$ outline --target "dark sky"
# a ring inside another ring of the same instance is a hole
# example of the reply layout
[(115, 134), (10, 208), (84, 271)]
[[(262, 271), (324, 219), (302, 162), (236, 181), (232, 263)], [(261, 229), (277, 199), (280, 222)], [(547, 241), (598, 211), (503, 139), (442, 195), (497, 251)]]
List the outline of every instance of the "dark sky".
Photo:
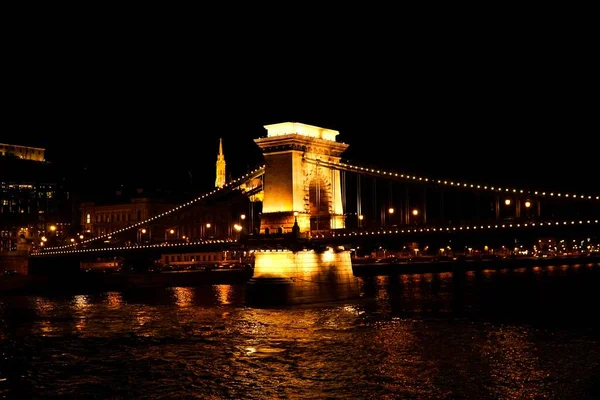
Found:
[(128, 182), (161, 185), (188, 181), (190, 172), (196, 186), (209, 188), (214, 182), (214, 171), (219, 137), (223, 138), (228, 171), (235, 176), (262, 159), (253, 139), (265, 134), (264, 124), (294, 121), (340, 130), (339, 140), (350, 144), (346, 157), (356, 162), (452, 179), (471, 179), (483, 183), (516, 184), (553, 189), (583, 189), (598, 193), (597, 139), (599, 131), (597, 112), (598, 76), (593, 53), (567, 43), (551, 42), (544, 44), (458, 46), (448, 42), (435, 47), (358, 49), (356, 54), (306, 53), (310, 49), (282, 54), (237, 52), (214, 54), (204, 48), (153, 49), (146, 47), (141, 52), (123, 45), (115, 48), (94, 48), (76, 53), (40, 46), (35, 56), (8, 62), (11, 71), (2, 91), (3, 102), (0, 141), (47, 147), (47, 158), (80, 176), (86, 170), (101, 184)]

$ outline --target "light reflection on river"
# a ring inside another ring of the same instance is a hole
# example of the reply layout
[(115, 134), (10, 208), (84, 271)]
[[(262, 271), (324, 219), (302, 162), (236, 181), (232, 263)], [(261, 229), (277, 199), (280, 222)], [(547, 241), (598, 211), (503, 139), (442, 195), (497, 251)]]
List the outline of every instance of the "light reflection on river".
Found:
[(0, 348), (3, 358), (0, 371), (0, 389), (7, 398), (116, 398), (139, 399), (172, 398), (311, 398), (524, 399), (588, 399), (600, 397), (600, 338), (596, 325), (600, 266), (578, 265), (469, 273), (459, 277), (450, 273), (405, 275), (367, 279), (362, 283), (361, 297), (356, 300), (288, 307), (256, 308), (245, 306), (244, 285), (218, 285), (189, 288), (172, 288), (91, 294), (0, 297)]

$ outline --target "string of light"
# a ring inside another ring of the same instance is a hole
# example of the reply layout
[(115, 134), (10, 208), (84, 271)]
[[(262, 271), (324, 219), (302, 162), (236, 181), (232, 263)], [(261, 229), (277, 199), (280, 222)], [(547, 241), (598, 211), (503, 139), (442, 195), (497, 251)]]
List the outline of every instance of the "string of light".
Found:
[(62, 255), (80, 253), (88, 253), (112, 251), (148, 249), (156, 248), (179, 247), (206, 245), (229, 243), (237, 243), (237, 241), (232, 239), (216, 239), (214, 240), (207, 240), (182, 243), (166, 243), (156, 244), (140, 245), (124, 246), (101, 248), (88, 248), (84, 249), (62, 250), (45, 251), (37, 253), (30, 254), (30, 256)]
[(586, 225), (599, 224), (599, 219), (594, 220), (574, 220), (546, 221), (522, 223), (496, 224), (482, 224), (463, 226), (428, 227), (386, 230), (371, 230), (373, 231), (358, 230), (350, 232), (337, 232), (333, 231), (329, 234), (318, 234), (315, 238), (324, 238), (358, 236), (373, 236), (397, 234), (420, 233), (424, 232), (439, 233), (457, 231), (470, 231), (497, 230), (519, 228), (531, 228), (540, 227)]
[(500, 185), (485, 185), (449, 180), (436, 179), (413, 175), (365, 167), (341, 162), (337, 163), (314, 159), (306, 158), (306, 161), (317, 163), (317, 161), (322, 165), (335, 169), (349, 171), (390, 178), (399, 178), (407, 181), (434, 184), (446, 187), (454, 187), (464, 189), (491, 192), (498, 194), (521, 194), (546, 198), (550, 198), (596, 200), (600, 200), (600, 196), (596, 195), (569, 193), (565, 193), (560, 191), (546, 191), (540, 190), (522, 189), (510, 187), (503, 187)]
[[(481, 224), (465, 226), (460, 226), (428, 227), (386, 230), (374, 230), (370, 231), (360, 230), (349, 232), (344, 229), (344, 232), (336, 232), (334, 229), (329, 235), (321, 234), (313, 236), (314, 239), (325, 238), (355, 237), (362, 236), (385, 236), (427, 232), (432, 233), (444, 233), (460, 231), (486, 231), (546, 227), (596, 225), (600, 223), (598, 219), (593, 220), (570, 220), (499, 224)], [(65, 250), (46, 251), (38, 253), (32, 253), (31, 256), (57, 255), (62, 255), (78, 253), (87, 253), (126, 250), (147, 249), (156, 248), (196, 246), (207, 244), (240, 243), (238, 240), (230, 239), (223, 239), (221, 240), (209, 240), (184, 243), (169, 243), (100, 248)]]
[[(257, 177), (264, 173), (264, 165), (261, 165), (253, 170), (238, 178), (228, 182), (222, 187), (213, 189), (212, 191), (205, 193), (196, 198), (157, 215), (120, 229), (92, 238), (80, 241), (79, 244), (83, 244), (111, 237), (114, 235), (142, 226), (161, 218), (168, 216), (174, 212), (190, 206), (200, 201), (220, 193), (226, 189), (231, 189), (239, 186), (249, 180)], [(78, 243), (66, 244), (68, 245), (49, 247), (42, 249), (42, 251), (46, 251), (69, 248), (76, 246)]]

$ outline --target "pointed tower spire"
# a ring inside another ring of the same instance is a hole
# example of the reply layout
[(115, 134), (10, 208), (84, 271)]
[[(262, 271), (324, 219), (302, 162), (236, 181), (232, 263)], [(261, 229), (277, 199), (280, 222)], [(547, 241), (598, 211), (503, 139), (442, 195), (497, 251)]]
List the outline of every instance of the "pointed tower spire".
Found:
[(224, 186), (226, 181), (226, 165), (224, 156), (223, 151), (222, 142), (222, 138), (220, 138), (219, 147), (219, 152), (216, 163), (216, 177), (215, 186), (220, 188)]

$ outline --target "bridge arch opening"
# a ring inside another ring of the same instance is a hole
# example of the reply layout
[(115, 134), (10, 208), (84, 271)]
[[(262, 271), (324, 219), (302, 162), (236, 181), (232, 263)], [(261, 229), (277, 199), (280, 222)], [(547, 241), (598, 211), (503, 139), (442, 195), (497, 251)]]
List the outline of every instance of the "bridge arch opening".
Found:
[(316, 175), (310, 181), (308, 187), (308, 210), (311, 217), (310, 219), (311, 231), (329, 230), (331, 227), (330, 217), (331, 211), (331, 191), (330, 184), (321, 177), (322, 176)]

